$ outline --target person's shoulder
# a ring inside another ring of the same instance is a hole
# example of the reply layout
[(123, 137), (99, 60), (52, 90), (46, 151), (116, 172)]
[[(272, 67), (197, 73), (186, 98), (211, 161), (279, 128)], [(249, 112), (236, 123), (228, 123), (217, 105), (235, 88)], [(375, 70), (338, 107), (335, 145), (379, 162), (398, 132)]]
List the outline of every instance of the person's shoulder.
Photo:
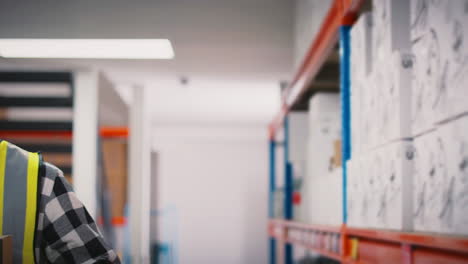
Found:
[(44, 162), (45, 170), (45, 177), (47, 178), (54, 179), (57, 177), (64, 177), (63, 174), (63, 173), (59, 168), (52, 164), (47, 162)]
[(42, 190), (41, 192), (43, 196), (48, 196), (46, 197), (54, 196), (54, 188), (58, 183), (66, 188), (71, 190), (71, 186), (70, 185), (64, 176), (63, 172), (59, 168), (54, 165), (47, 162), (44, 162), (45, 169), (45, 173), (43, 179)]

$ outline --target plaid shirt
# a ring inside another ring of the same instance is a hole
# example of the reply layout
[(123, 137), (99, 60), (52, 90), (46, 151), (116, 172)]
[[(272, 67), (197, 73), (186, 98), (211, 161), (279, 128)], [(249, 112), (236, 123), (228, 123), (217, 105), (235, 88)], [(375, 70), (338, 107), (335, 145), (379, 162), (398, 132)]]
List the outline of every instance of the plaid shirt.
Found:
[(39, 188), (41, 191), (35, 239), (35, 257), (37, 263), (121, 263), (116, 254), (104, 240), (94, 221), (77, 197), (59, 169), (49, 163), (45, 163), (45, 177), (41, 177)]

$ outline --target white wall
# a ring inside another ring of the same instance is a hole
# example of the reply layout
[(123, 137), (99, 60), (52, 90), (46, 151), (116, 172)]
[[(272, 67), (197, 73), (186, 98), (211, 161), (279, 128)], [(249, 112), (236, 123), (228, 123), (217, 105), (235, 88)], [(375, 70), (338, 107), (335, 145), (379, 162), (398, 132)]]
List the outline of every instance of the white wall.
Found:
[[(129, 126), (129, 109), (128, 105), (124, 102), (117, 90), (114, 83), (109, 80), (108, 76), (101, 74), (99, 80), (99, 126)], [(128, 92), (132, 93), (131, 87), (127, 87)]]
[[(177, 210), (179, 264), (220, 263), (227, 264), (250, 263), (254, 264), (267, 262), (267, 197), (268, 159), (267, 131), (264, 126), (228, 126), (213, 125), (198, 127), (190, 126), (154, 127), (153, 139), (155, 148), (159, 156), (160, 208), (175, 207)], [(164, 238), (164, 230), (160, 231)]]
[(151, 86), (150, 96), (152, 104), (153, 122), (159, 125), (190, 124), (194, 125), (207, 124), (249, 124), (253, 125), (263, 124), (266, 126), (273, 118), (274, 113), (280, 108), (280, 99), (279, 86), (277, 82), (259, 81), (250, 81), (230, 79), (219, 80), (212, 78), (210, 79), (196, 79), (192, 80), (186, 85), (182, 85), (175, 79), (170, 80), (149, 82), (147, 86)]

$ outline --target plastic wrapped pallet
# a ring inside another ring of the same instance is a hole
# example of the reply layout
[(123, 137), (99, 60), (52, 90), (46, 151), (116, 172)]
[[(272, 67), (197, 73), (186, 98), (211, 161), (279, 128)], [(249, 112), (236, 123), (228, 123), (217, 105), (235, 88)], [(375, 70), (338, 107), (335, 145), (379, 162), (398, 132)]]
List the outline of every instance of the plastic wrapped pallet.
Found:
[(342, 218), (343, 206), (342, 199), (343, 195), (342, 188), (342, 182), (343, 172), (342, 168), (335, 168), (325, 179), (324, 186), (329, 186), (329, 188), (322, 188), (325, 192), (323, 197), (327, 198), (325, 200), (325, 204), (326, 208), (324, 208), (327, 213), (326, 218), (324, 218), (326, 224), (337, 226), (341, 225), (343, 220)]
[(365, 169), (367, 171), (365, 181), (365, 185), (366, 189), (364, 191), (367, 195), (368, 214), (365, 220), (367, 227), (376, 228), (378, 227), (377, 218), (378, 218), (380, 203), (379, 199), (381, 194), (381, 189), (384, 180), (381, 172), (383, 165), (383, 159), (381, 149), (370, 151), (362, 165)]
[(366, 80), (367, 83), (361, 85), (361, 112), (356, 115), (362, 114), (359, 118), (361, 123), (361, 135), (357, 141), (359, 151), (364, 153), (376, 148), (398, 140), (406, 139), (411, 137), (411, 116), (408, 114), (411, 110), (411, 89), (412, 53), (403, 51), (397, 50), (392, 52), (386, 63), (374, 68)]
[(308, 129), (308, 123), (307, 125), (308, 116), (306, 112), (293, 112), (289, 114), (289, 161), (296, 161), (301, 162), (305, 161), (306, 157), (306, 147), (304, 143), (307, 139)]
[(384, 117), (385, 113), (384, 103), (385, 101), (385, 91), (388, 91), (391, 81), (391, 76), (389, 73), (389, 67), (388, 63), (392, 60), (389, 59), (389, 62), (373, 69), (369, 79), (370, 83), (367, 87), (368, 91), (365, 95), (368, 95), (367, 117), (368, 121), (368, 141), (367, 146), (364, 150), (368, 151), (374, 149), (384, 143), (383, 131), (385, 126), (385, 120), (389, 118)]
[(465, 0), (437, 1), (423, 1), (411, 0), (411, 29), (412, 51), (415, 55), (413, 82), (412, 87), (414, 96), (412, 105), (413, 135), (420, 135), (434, 128), (435, 124), (451, 119), (461, 114), (468, 112), (468, 95), (467, 91), (468, 83), (468, 48), (466, 43), (468, 39), (468, 4)]
[(375, 149), (357, 158), (348, 163), (348, 225), (356, 227), (369, 228), (377, 228), (390, 229), (402, 231), (412, 231), (413, 218), (412, 220), (413, 213), (411, 201), (413, 196), (412, 190), (413, 156), (413, 149), (411, 141), (397, 141), (385, 145)]
[(351, 35), (351, 66), (359, 66), (357, 67), (351, 67), (351, 72), (352, 78), (358, 78), (364, 77), (369, 74), (372, 68), (373, 57), (372, 56), (372, 13), (367, 12), (360, 15), (358, 20), (353, 26), (350, 33)]
[(377, 118), (375, 117), (377, 114), (375, 108), (375, 98), (373, 95), (375, 94), (375, 90), (373, 74), (371, 72), (367, 79), (367, 83), (362, 86), (363, 93), (362, 102), (361, 106), (362, 106), (361, 124), (362, 130), (361, 138), (360, 136), (362, 146), (361, 148), (362, 152), (367, 153), (371, 147), (375, 137), (375, 133), (374, 132), (375, 128), (374, 121)]
[(421, 136), (415, 139), (416, 152), (415, 169), (416, 180), (414, 186), (416, 191), (414, 199), (415, 230), (420, 231), (435, 232), (458, 235), (468, 235), (468, 216), (466, 212), (468, 205), (468, 118), (466, 116), (439, 126), (434, 131)]
[(416, 155), (415, 172), (416, 177), (415, 188), (416, 192), (414, 209), (415, 211), (415, 228), (417, 231), (440, 232), (450, 233), (453, 215), (453, 210), (452, 203), (448, 203), (448, 198), (451, 186), (448, 168), (447, 149), (447, 138), (440, 137), (440, 129), (420, 137), (415, 140), (417, 149)]
[(402, 50), (410, 50), (410, 4), (408, 0), (379, 0), (377, 1), (372, 1), (373, 5), (373, 30), (372, 34), (373, 44), (373, 52), (375, 60), (374, 65), (379, 65), (388, 61), (388, 56), (395, 50), (401, 49)]
[(319, 92), (314, 95), (309, 101), (309, 113), (308, 111), (309, 118), (309, 122), (314, 120), (331, 119), (335, 120), (340, 118), (341, 109), (340, 104), (340, 95), (337, 93), (331, 93)]
[(410, 19), (409, 2), (406, 0), (381, 0), (373, 2), (372, 20), (373, 24), (372, 29), (372, 50), (373, 66), (368, 81), (368, 92), (364, 94), (365, 108), (362, 112), (366, 115), (364, 123), (367, 135), (367, 141), (364, 145), (365, 151), (387, 143), (390, 136), (388, 133), (388, 120), (392, 118), (393, 113), (389, 112), (388, 104), (391, 99), (389, 93), (393, 87), (393, 77), (391, 73), (394, 61), (393, 52), (399, 50), (410, 50), (410, 34), (409, 25)]
[(376, 146), (379, 138), (379, 136), (377, 132), (380, 125), (378, 125), (381, 121), (377, 93), (381, 91), (379, 91), (379, 85), (382, 83), (378, 81), (376, 72), (372, 71), (367, 78), (365, 83), (363, 83), (361, 87), (362, 88), (361, 119), (361, 129), (362, 133), (360, 138), (361, 146), (361, 153), (367, 153)]
[(413, 196), (412, 190), (413, 166), (414, 149), (411, 141), (397, 141), (384, 146), (376, 151), (376, 160), (373, 172), (375, 177), (373, 178), (374, 184), (373, 196), (372, 198), (376, 203), (373, 203), (372, 214), (375, 218), (375, 228), (392, 229), (402, 231), (412, 231), (413, 227), (413, 213), (411, 200)]
[(371, 193), (370, 179), (371, 171), (371, 159), (370, 155), (363, 155), (358, 159), (353, 160), (358, 163), (354, 166), (357, 166), (356, 169), (358, 172), (358, 176), (356, 177), (357, 185), (357, 190), (358, 194), (354, 195), (357, 202), (356, 209), (357, 213), (355, 226), (365, 228), (372, 227), (371, 214)]
[(352, 150), (351, 157), (358, 156), (362, 152), (363, 144), (361, 137), (364, 132), (362, 125), (364, 123), (363, 119), (362, 108), (362, 88), (361, 83), (354, 82), (352, 83), (351, 100), (351, 138)]
[(447, 66), (447, 71), (446, 84), (448, 96), (447, 112), (448, 116), (443, 116), (437, 121), (443, 121), (462, 114), (468, 113), (468, 57), (468, 2), (466, 1), (456, 0), (458, 1), (448, 1), (448, 7), (446, 12), (445, 19), (450, 19), (450, 24), (447, 31), (450, 32), (450, 37), (445, 45), (441, 46), (445, 49), (449, 50)]
[[(339, 95), (334, 93), (318, 93), (309, 101), (309, 134), (307, 142), (307, 163), (306, 167), (307, 173), (304, 182), (304, 189), (305, 205), (307, 208), (308, 216), (307, 218), (309, 222), (314, 221), (314, 216), (321, 211), (321, 205), (320, 194), (323, 190), (323, 178), (327, 177), (332, 167), (330, 162), (334, 152), (334, 142), (341, 137), (341, 122), (340, 115), (341, 111)], [(337, 189), (342, 188), (339, 185)]]
[[(306, 166), (305, 165), (305, 161), (292, 161), (293, 168), (294, 186), (294, 193), (299, 197), (298, 201), (293, 198), (293, 216), (294, 220), (302, 222), (307, 221), (307, 208), (304, 202), (304, 199), (302, 199), (304, 191), (304, 184), (305, 170)], [(305, 153), (306, 144), (303, 144), (304, 148)]]
[(362, 192), (361, 187), (362, 187), (361, 180), (361, 175), (362, 175), (360, 167), (361, 163), (359, 158), (355, 157), (347, 161), (347, 221), (347, 225), (355, 227), (362, 227), (362, 222), (360, 217), (362, 204), (361, 201)]
[(445, 30), (447, 26), (442, 17), (443, 10), (438, 9), (443, 7), (438, 5), (446, 5), (441, 2), (437, 3), (430, 1), (419, 1), (413, 0), (411, 3), (411, 26), (412, 51), (415, 57), (414, 64), (414, 71), (412, 88), (413, 92), (412, 114), (413, 134), (417, 136), (434, 128), (434, 126), (439, 116), (443, 116), (444, 109), (448, 102), (447, 93), (444, 92), (443, 82), (444, 76), (446, 56), (440, 42), (447, 38)]
[(380, 130), (377, 131), (379, 141), (376, 145), (382, 145), (393, 141), (410, 138), (411, 136), (411, 116), (408, 114), (411, 110), (411, 85), (412, 61), (412, 53), (398, 50), (393, 52), (387, 67), (382, 68), (386, 70), (385, 74), (387, 78), (379, 78), (383, 83), (378, 90), (382, 91), (379, 96), (382, 100), (377, 104), (381, 106), (380, 117)]
[(323, 177), (312, 179), (316, 187), (310, 195), (309, 197), (310, 201), (309, 217), (308, 222), (316, 224), (322, 224), (338, 226), (342, 223), (342, 169), (338, 168), (326, 173)]
[(309, 104), (309, 131), (307, 151), (307, 176), (313, 178), (320, 177), (324, 177), (330, 169), (330, 160), (334, 153), (334, 143), (336, 140), (341, 138), (341, 131), (340, 104), (339, 95), (334, 93), (319, 93), (312, 97)]
[[(440, 215), (448, 214), (446, 218), (448, 222), (448, 232), (458, 234), (468, 235), (468, 152), (468, 116), (463, 117), (443, 125), (439, 129), (439, 134), (447, 140), (446, 151), (447, 171), (450, 178), (444, 180), (444, 191), (442, 194), (442, 202), (444, 206)], [(445, 232), (447, 230), (441, 230)]]
[(358, 155), (362, 150), (363, 140), (367, 139), (361, 135), (366, 132), (365, 131), (362, 126), (364, 121), (362, 119), (364, 109), (363, 108), (365, 87), (362, 87), (368, 83), (367, 79), (372, 67), (372, 23), (372, 14), (368, 12), (361, 15), (351, 31), (351, 114), (351, 137), (353, 147), (352, 150), (352, 156)]

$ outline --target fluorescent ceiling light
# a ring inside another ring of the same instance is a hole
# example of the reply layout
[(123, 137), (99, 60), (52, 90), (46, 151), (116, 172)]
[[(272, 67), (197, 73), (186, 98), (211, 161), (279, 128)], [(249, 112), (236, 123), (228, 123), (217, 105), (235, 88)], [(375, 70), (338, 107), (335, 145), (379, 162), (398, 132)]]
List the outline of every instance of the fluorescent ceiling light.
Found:
[(166, 39), (0, 39), (0, 57), (11, 58), (63, 58), (86, 59), (172, 59), (175, 55), (170, 41)]

